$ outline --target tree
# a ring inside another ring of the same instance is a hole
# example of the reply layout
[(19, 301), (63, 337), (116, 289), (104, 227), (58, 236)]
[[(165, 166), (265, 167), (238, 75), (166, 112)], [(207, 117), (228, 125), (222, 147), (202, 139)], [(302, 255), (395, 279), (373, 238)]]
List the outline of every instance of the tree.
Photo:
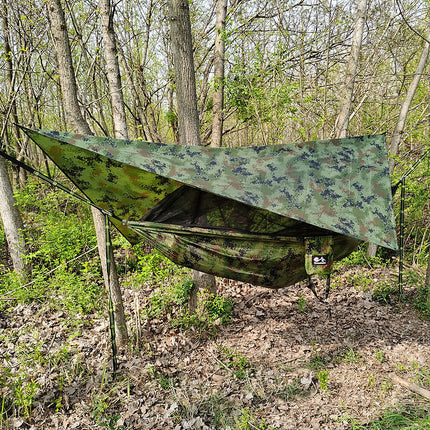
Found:
[(359, 0), (357, 7), (357, 16), (352, 41), (351, 49), (346, 71), (344, 82), (345, 82), (344, 88), (341, 94), (341, 104), (340, 111), (335, 124), (335, 134), (336, 138), (342, 138), (347, 136), (347, 134), (354, 91), (354, 86), (359, 62), (359, 58), (361, 46), (367, 5), (367, 0)]
[(106, 64), (108, 83), (109, 85), (112, 113), (115, 132), (114, 133), (116, 138), (124, 139), (128, 139), (128, 133), (126, 117), (119, 64), (116, 37), (113, 24), (114, 12), (110, 0), (99, 0), (99, 5), (104, 48), (104, 53)]
[[(425, 68), (429, 56), (430, 48), (430, 41), (425, 40), (423, 49), (414, 75), (409, 85), (407, 93), (403, 102), (402, 103), (396, 126), (392, 135), (390, 145), (390, 155), (393, 157), (397, 156), (401, 140), (409, 110)], [(389, 161), (390, 174), (394, 173), (395, 159), (391, 158)], [(429, 32), (427, 37), (430, 36)]]
[(225, 23), (227, 7), (227, 0), (218, 0), (216, 14), (214, 58), (214, 81), (213, 104), (213, 116), (211, 142), (211, 146), (222, 146), (223, 119), (224, 99), (224, 74), (225, 36)]
[(30, 269), (26, 262), (25, 257), (27, 251), (23, 223), (14, 198), (12, 186), (9, 177), (6, 164), (3, 157), (0, 156), (0, 214), (3, 224), (9, 251), (14, 269), (17, 273), (25, 277), (29, 275)]
[[(194, 67), (193, 50), (190, 15), (188, 1), (184, 0), (169, 0), (171, 38), (177, 94), (177, 105), (179, 124), (180, 144), (185, 144), (195, 146), (200, 145), (200, 125), (197, 105), (196, 86)], [(205, 288), (212, 292), (216, 292), (216, 281), (214, 276), (193, 270), (194, 287), (189, 301), (190, 311), (195, 311), (197, 304), (197, 293), (200, 288)]]
[[(27, 248), (25, 238), (23, 222), (14, 198), (12, 185), (8, 173), (7, 166), (4, 159), (0, 156), (0, 214), (5, 232), (8, 247), (14, 270), (19, 274), (25, 277), (29, 274), (30, 268), (25, 259)], [(16, 74), (13, 73), (12, 55), (10, 41), (9, 25), (7, 11), (7, 5), (5, 0), (2, 1), (2, 14), (5, 56), (7, 67), (7, 75), (8, 97), (7, 110), (14, 122), (16, 149), (19, 158), (18, 133), (16, 124), (17, 122), (17, 108), (16, 104), (14, 83)], [(2, 127), (4, 132), (6, 128), (7, 118)], [(1, 137), (3, 138), (3, 132)]]
[[(80, 109), (75, 75), (64, 13), (59, 0), (48, 0), (47, 2), (52, 34), (54, 39), (55, 49), (57, 53), (57, 57), (64, 108), (66, 112), (70, 126), (75, 133), (85, 134), (89, 135), (92, 134), (90, 127), (83, 117)], [(115, 320), (115, 326), (117, 337), (117, 342), (119, 346), (125, 346), (128, 342), (128, 338), (126, 322), (116, 267), (113, 256), (112, 248), (110, 248), (111, 253), (110, 258), (110, 272), (108, 277), (107, 269), (105, 216), (98, 210), (92, 207), (92, 212), (97, 238), (99, 252), (106, 288), (112, 292), (112, 300), (114, 308)]]

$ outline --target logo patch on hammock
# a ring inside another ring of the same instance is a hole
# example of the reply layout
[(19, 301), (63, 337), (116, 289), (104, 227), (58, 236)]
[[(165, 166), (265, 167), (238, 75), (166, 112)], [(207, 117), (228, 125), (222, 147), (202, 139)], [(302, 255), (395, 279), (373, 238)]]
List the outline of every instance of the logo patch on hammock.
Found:
[(312, 265), (316, 266), (323, 265), (327, 265), (328, 263), (328, 255), (313, 255), (312, 258)]

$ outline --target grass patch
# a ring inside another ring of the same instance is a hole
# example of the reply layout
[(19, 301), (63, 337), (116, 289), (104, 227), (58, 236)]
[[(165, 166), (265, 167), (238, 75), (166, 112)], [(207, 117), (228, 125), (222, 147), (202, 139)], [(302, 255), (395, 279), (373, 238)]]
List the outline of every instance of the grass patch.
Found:
[(353, 418), (349, 416), (343, 416), (336, 420), (338, 421), (346, 421), (350, 425), (349, 430), (419, 430), (430, 429), (430, 411), (428, 408), (414, 409), (402, 406), (395, 409), (387, 410), (377, 419), (365, 424), (361, 424)]

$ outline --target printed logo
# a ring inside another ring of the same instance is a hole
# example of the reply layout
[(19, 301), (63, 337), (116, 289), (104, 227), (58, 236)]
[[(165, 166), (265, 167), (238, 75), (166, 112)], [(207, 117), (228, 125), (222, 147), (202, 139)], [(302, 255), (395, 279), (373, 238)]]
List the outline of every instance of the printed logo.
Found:
[(315, 265), (326, 265), (328, 261), (328, 256), (326, 255), (316, 255), (312, 257), (312, 264)]

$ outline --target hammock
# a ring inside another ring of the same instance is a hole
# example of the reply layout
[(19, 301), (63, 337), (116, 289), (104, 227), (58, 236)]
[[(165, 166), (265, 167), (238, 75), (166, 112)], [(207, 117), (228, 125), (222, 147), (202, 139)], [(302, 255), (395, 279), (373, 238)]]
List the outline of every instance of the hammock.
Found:
[(329, 275), (333, 261), (341, 259), (354, 250), (361, 241), (368, 241), (397, 251), (397, 245), (385, 137), (381, 135), (268, 146), (225, 148), (194, 147), (78, 135), (65, 133), (23, 129), (94, 205), (109, 213), (111, 221), (132, 244), (145, 239), (175, 263), (216, 275), (273, 288), (285, 287), (316, 274)]

